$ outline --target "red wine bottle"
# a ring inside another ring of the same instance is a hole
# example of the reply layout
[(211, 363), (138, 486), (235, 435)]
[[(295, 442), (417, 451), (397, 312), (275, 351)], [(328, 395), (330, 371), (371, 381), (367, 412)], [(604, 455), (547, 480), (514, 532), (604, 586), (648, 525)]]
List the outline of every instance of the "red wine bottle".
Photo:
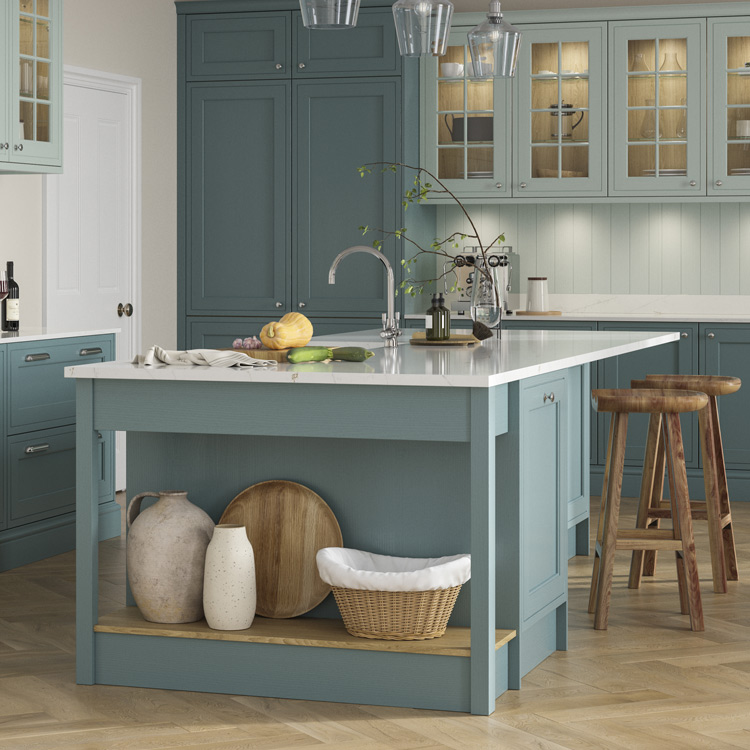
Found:
[(2, 331), (18, 331), (20, 326), (19, 305), (19, 284), (13, 279), (14, 267), (14, 263), (8, 260), (7, 265), (8, 287), (8, 296), (2, 303)]

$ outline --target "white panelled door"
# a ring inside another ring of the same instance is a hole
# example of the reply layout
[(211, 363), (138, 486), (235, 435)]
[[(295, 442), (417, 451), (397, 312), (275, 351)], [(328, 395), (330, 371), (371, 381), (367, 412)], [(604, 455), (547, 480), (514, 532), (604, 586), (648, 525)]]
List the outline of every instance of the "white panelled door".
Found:
[[(66, 67), (64, 73), (63, 173), (45, 177), (45, 296), (44, 324), (54, 329), (85, 330), (118, 329), (116, 359), (131, 361), (140, 346), (139, 252), (140, 237), (138, 152), (140, 81)], [(118, 435), (116, 487), (121, 490), (125, 485), (123, 436)]]

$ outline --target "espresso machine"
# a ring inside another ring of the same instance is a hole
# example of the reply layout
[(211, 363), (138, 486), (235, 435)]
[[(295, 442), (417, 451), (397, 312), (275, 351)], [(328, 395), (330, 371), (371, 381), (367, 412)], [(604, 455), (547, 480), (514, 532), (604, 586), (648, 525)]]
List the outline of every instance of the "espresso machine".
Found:
[[(466, 246), (453, 259), (445, 262), (443, 268), (444, 294), (451, 310), (456, 313), (469, 315), (473, 286), (477, 277), (477, 265), (484, 263), (479, 246)], [(486, 251), (485, 255), (496, 286), (500, 293), (504, 315), (510, 313), (509, 296), (511, 288), (512, 268), (510, 257), (512, 246), (504, 246)]]

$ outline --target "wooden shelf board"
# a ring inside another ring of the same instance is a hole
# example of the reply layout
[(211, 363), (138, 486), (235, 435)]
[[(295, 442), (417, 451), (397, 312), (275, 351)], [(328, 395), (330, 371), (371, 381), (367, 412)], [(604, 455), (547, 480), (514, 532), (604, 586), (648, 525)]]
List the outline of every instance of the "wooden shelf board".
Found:
[[(351, 636), (345, 629), (341, 620), (310, 618), (271, 619), (256, 617), (251, 627), (243, 631), (220, 631), (209, 628), (205, 620), (184, 624), (172, 624), (154, 623), (144, 620), (137, 607), (125, 607), (111, 614), (103, 615), (94, 627), (94, 632), (241, 642), (379, 651), (470, 657), (470, 627), (449, 627), (443, 637), (421, 641), (395, 641), (368, 639)], [(517, 636), (515, 630), (496, 630), (496, 650)]]

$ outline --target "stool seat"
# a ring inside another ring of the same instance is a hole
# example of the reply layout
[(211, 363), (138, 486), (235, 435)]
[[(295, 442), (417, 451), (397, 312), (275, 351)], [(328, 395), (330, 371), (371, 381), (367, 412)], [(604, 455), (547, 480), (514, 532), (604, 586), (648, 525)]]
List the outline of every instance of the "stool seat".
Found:
[(689, 375), (669, 374), (665, 375), (649, 374), (646, 378), (645, 388), (662, 388), (698, 391), (714, 397), (732, 394), (739, 390), (741, 386), (741, 379), (736, 377), (707, 375)]
[(645, 388), (635, 389), (596, 389), (592, 391), (592, 402), (594, 409), (598, 412), (633, 413), (654, 413), (671, 414), (698, 411), (706, 407), (708, 403), (708, 396), (703, 392), (688, 390)]

